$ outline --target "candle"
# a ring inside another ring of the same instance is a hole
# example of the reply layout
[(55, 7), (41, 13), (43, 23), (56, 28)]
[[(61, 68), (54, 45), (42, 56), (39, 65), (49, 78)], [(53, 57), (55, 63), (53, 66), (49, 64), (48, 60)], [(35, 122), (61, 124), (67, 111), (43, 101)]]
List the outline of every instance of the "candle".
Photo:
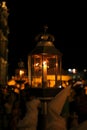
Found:
[(20, 77), (22, 77), (24, 73), (23, 69), (22, 71), (21, 69), (19, 72)]
[(45, 60), (43, 63), (43, 82), (47, 82), (47, 62)]

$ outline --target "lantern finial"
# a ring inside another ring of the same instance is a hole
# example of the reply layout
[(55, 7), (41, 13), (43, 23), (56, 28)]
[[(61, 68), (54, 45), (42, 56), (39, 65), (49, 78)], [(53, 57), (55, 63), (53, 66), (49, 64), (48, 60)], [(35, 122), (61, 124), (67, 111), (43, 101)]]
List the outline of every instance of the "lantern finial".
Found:
[(18, 67), (20, 68), (24, 68), (24, 63), (20, 58), (20, 61), (18, 63)]
[(44, 33), (46, 33), (48, 28), (48, 26), (46, 25), (44, 25)]

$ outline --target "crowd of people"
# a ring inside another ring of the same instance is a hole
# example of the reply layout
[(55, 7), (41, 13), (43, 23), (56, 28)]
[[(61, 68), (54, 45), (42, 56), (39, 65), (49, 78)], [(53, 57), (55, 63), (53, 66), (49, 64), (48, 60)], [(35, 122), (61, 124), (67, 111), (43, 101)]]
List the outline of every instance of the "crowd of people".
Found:
[[(6, 88), (4, 89), (2, 89), (0, 93), (0, 130), (8, 130), (6, 129), (13, 130), (21, 130), (25, 128), (27, 130), (27, 129), (30, 130), (35, 130), (35, 128), (37, 127), (38, 121), (37, 123), (38, 119), (38, 109), (40, 105), (40, 100), (36, 98), (33, 96), (29, 96), (29, 92), (27, 96), (27, 93), (23, 90), (19, 93), (21, 94), (18, 94), (14, 92), (8, 93)], [(32, 128), (30, 128), (31, 126), (32, 124)]]
[[(81, 129), (79, 129), (81, 125), (82, 124), (84, 123), (86, 128), (87, 130), (87, 123), (85, 123), (87, 120), (87, 96), (83, 87), (80, 86), (82, 85), (77, 85), (74, 87), (70, 86), (70, 87), (65, 88), (54, 97), (53, 100), (48, 103), (48, 113), (46, 116), (46, 127), (43, 129), (46, 130), (83, 130)], [(36, 97), (33, 95), (29, 95), (28, 89), (27, 91), (23, 90), (18, 94), (14, 92), (10, 92), (10, 94), (6, 88), (4, 89), (0, 89), (0, 130), (8, 130), (6, 129), (13, 130), (41, 130), (41, 127), (39, 127), (41, 124), (41, 120), (39, 116), (42, 108), (40, 99)], [(83, 127), (84, 125), (82, 125), (83, 129), (85, 127)], [(70, 91), (70, 94), (67, 92)]]

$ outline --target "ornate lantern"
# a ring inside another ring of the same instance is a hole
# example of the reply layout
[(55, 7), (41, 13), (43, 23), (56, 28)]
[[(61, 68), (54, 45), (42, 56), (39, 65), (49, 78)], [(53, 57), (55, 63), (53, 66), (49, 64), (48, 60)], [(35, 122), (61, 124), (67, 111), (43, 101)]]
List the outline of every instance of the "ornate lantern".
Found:
[(46, 32), (47, 28), (47, 26), (45, 26), (44, 31), (44, 33), (37, 35), (35, 39), (37, 43), (37, 44), (34, 50), (32, 50), (32, 51), (28, 56), (28, 73), (29, 83), (31, 87), (35, 87), (39, 88), (38, 87), (42, 88), (55, 87), (59, 87), (57, 86), (61, 84), (59, 84), (61, 80), (61, 59), (62, 55), (58, 49), (56, 49), (53, 43), (54, 41), (55, 40), (53, 35), (49, 34)]

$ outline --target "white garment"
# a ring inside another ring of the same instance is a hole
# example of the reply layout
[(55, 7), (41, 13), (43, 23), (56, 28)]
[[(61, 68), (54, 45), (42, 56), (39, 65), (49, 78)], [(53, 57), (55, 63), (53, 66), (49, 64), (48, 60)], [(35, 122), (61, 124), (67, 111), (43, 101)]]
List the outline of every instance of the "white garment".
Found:
[(65, 88), (58, 93), (50, 102), (49, 104), (48, 102), (48, 112), (47, 119), (46, 130), (67, 130), (66, 123), (66, 119), (61, 116), (61, 112), (68, 96), (69, 96), (70, 92), (71, 86), (67, 86), (69, 87)]
[(38, 117), (38, 108), (40, 104), (40, 100), (38, 99), (32, 99), (31, 101), (27, 102), (26, 106), (27, 104), (27, 112), (25, 116), (22, 120), (19, 121), (18, 125), (18, 129), (21, 130), (36, 130), (37, 129)]
[(58, 116), (56, 120), (53, 120), (49, 123), (48, 124), (46, 128), (46, 130), (67, 130), (66, 127), (66, 121), (63, 117), (59, 116)]

